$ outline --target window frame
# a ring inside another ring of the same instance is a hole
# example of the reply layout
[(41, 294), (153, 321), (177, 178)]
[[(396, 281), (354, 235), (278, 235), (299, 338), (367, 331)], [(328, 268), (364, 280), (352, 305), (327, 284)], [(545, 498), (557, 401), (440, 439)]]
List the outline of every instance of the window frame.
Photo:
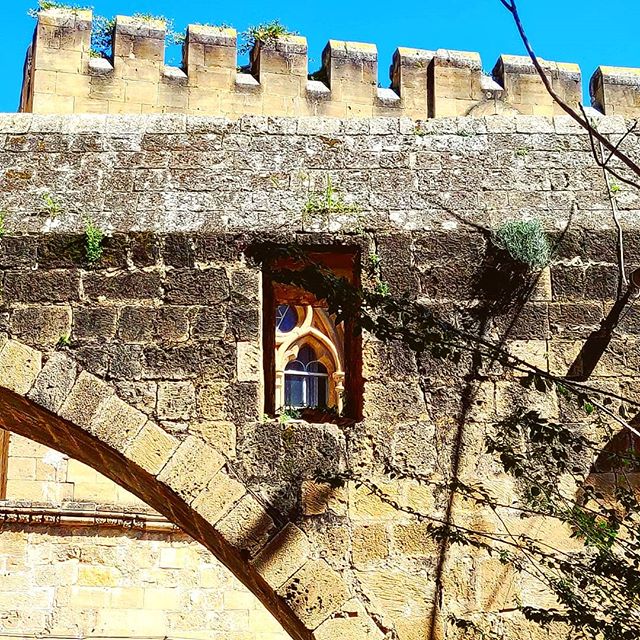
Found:
[[(278, 416), (278, 408), (276, 404), (276, 315), (277, 307), (282, 304), (300, 305), (311, 304), (318, 306), (317, 301), (309, 292), (287, 285), (282, 285), (272, 280), (267, 272), (263, 272), (263, 342), (264, 402), (265, 414), (273, 418)], [(345, 400), (341, 417), (331, 418), (331, 414), (320, 410), (321, 422), (328, 422), (336, 420), (354, 422), (362, 419), (363, 380), (362, 375), (362, 344), (361, 335), (356, 335), (353, 318), (344, 321), (344, 392)], [(360, 287), (360, 247), (348, 247), (307, 247), (307, 255), (310, 260), (330, 269), (338, 275), (347, 277), (356, 287)], [(282, 268), (294, 269), (301, 264), (289, 259), (276, 262), (272, 269)], [(311, 415), (305, 417), (303, 409), (303, 418), (310, 422), (319, 422)]]

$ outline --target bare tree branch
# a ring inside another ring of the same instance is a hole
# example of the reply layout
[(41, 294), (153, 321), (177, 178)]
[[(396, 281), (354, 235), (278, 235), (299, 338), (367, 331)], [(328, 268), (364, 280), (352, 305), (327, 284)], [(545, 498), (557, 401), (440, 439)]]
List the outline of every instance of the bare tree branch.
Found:
[(525, 30), (518, 11), (516, 0), (499, 0), (512, 15), (522, 41), (533, 64), (544, 85), (547, 92), (560, 107), (564, 111), (599, 142), (615, 157), (632, 171), (636, 176), (640, 177), (640, 166), (608, 139), (589, 123), (588, 119), (582, 116), (562, 99), (555, 90), (543, 67), (533, 49)]
[[(610, 152), (608, 157), (605, 161), (602, 153), (598, 153), (595, 136), (594, 135), (595, 128), (591, 123), (587, 130), (589, 138), (593, 157), (597, 165), (607, 171), (619, 181), (635, 188), (640, 189), (640, 183), (636, 182), (625, 177), (615, 170), (611, 168), (610, 164), (613, 154)], [(637, 120), (633, 126), (629, 128), (615, 146), (618, 148), (627, 136), (636, 128)], [(585, 120), (588, 122), (588, 117), (583, 105), (581, 103), (579, 106)]]
[(617, 297), (619, 300), (622, 296), (622, 289), (629, 286), (626, 274), (624, 251), (623, 231), (620, 223), (617, 202), (613, 192), (608, 169), (606, 165), (604, 147), (600, 144), (600, 151), (602, 162), (602, 168), (612, 212), (613, 219), (617, 230), (617, 246), (618, 268), (618, 278)]

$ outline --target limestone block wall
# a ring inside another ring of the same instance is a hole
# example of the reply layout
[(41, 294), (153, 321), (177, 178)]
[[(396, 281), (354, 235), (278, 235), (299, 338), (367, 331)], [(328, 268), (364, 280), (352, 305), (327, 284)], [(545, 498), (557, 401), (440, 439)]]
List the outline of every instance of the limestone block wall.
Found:
[(100, 636), (106, 638), (181, 638), (199, 640), (284, 640), (289, 637), (256, 599), (207, 551), (184, 534), (131, 531), (98, 526), (71, 529), (64, 524), (3, 523), (0, 532), (0, 633), (32, 638), (45, 633), (64, 638)]
[[(239, 120), (190, 116), (48, 116), (21, 114), (0, 117), (3, 166), (0, 193), (7, 232), (0, 242), (0, 266), (3, 289), (0, 329), (12, 339), (0, 354), (0, 372), (6, 377), (11, 358), (32, 348), (51, 372), (63, 358), (72, 359), (96, 388), (113, 387), (121, 400), (154, 423), (177, 451), (200, 446), (231, 478), (207, 515), (246, 565), (254, 567), (306, 629), (300, 638), (417, 639), (429, 634), (450, 640), (462, 637), (449, 623), (449, 614), (471, 615), (485, 630), (500, 628), (506, 638), (561, 638), (559, 629), (542, 630), (526, 622), (513, 605), (542, 605), (551, 597), (535, 580), (508, 572), (481, 552), (465, 548), (443, 549), (409, 508), (439, 518), (447, 511), (447, 497), (431, 485), (451, 476), (453, 453), (459, 451), (459, 476), (518, 501), (518, 487), (498, 470), (482, 444), (495, 419), (525, 400), (549, 417), (583, 429), (595, 419), (575, 410), (553, 391), (524, 398), (519, 378), (494, 366), (477, 371), (468, 359), (453, 365), (363, 335), (363, 420), (351, 425), (283, 422), (264, 418), (262, 348), (263, 295), (261, 270), (249, 260), (248, 249), (265, 239), (311, 247), (354, 247), (361, 251), (364, 272), (369, 254), (379, 257), (380, 275), (392, 292), (430, 305), (445, 317), (466, 323), (547, 371), (566, 374), (584, 342), (610, 310), (616, 290), (615, 232), (601, 170), (593, 162), (588, 136), (564, 118), (504, 117), (435, 119), (418, 122), (404, 118), (353, 119), (244, 117)], [(499, 287), (487, 234), (504, 220), (537, 217), (557, 244), (552, 264), (541, 272), (531, 295), (516, 303)], [(593, 383), (635, 398), (639, 380), (640, 343), (636, 308), (627, 314), (592, 377)], [(640, 265), (639, 198), (623, 186), (617, 195), (630, 270)], [(510, 527), (570, 546), (567, 533), (538, 518), (519, 518), (509, 511), (501, 514)], [(194, 509), (209, 476), (184, 464), (170, 481)], [(335, 215), (304, 213), (309, 198), (326, 190), (328, 181), (353, 208)], [(317, 479), (346, 469), (362, 474), (382, 488), (387, 501), (352, 482), (333, 489)], [(88, 216), (107, 233), (102, 260), (89, 264), (83, 235)], [(452, 508), (454, 522), (500, 527), (492, 514), (455, 501)], [(624, 134), (627, 123), (620, 117), (601, 117), (597, 124), (605, 133)], [(127, 439), (128, 422), (109, 423), (104, 437)], [(635, 154), (640, 140), (634, 131), (624, 141)], [(54, 213), (42, 195), (59, 203)], [(69, 336), (69, 345), (59, 347), (60, 335)], [(399, 472), (393, 479), (384, 472), (391, 466)]]
[[(491, 74), (484, 73), (479, 53), (443, 50), (430, 51), (404, 47), (397, 48), (389, 71), (390, 87), (379, 87), (377, 49), (371, 44), (330, 40), (322, 53), (322, 69), (309, 76), (306, 38), (294, 34), (266, 42), (257, 42), (251, 52), (249, 71), (237, 69), (237, 35), (235, 29), (195, 25), (189, 25), (183, 49), (182, 67), (165, 66), (164, 53), (166, 26), (163, 22), (117, 16), (113, 36), (113, 56), (108, 60), (90, 54), (92, 18), (91, 11), (51, 9), (40, 12), (32, 46), (28, 55), (20, 110), (39, 113), (186, 113), (238, 117), (245, 114), (284, 116), (329, 116), (347, 118), (378, 116), (405, 116), (416, 118), (513, 113), (548, 116), (563, 113), (548, 95), (529, 59), (519, 56), (501, 56)], [(578, 65), (543, 61), (555, 90), (572, 106), (582, 102), (581, 73)], [(608, 113), (617, 113), (615, 105), (626, 108), (625, 115), (637, 114), (640, 92), (626, 82), (626, 97), (618, 99), (619, 75), (608, 85), (608, 98), (595, 102)]]
[(8, 454), (6, 499), (11, 502), (33, 503), (51, 507), (58, 507), (66, 503), (83, 503), (93, 505), (104, 505), (108, 509), (126, 507), (133, 511), (137, 509), (143, 512), (150, 510), (142, 501), (92, 469), (79, 462), (18, 435), (13, 435), (10, 439)]
[(17, 434), (11, 434), (8, 456), (8, 475), (5, 499), (0, 502), (0, 633), (20, 633), (26, 637), (47, 632), (69, 638), (81, 636), (198, 638), (220, 640), (282, 640), (289, 637), (253, 595), (207, 551), (133, 495), (88, 466)]

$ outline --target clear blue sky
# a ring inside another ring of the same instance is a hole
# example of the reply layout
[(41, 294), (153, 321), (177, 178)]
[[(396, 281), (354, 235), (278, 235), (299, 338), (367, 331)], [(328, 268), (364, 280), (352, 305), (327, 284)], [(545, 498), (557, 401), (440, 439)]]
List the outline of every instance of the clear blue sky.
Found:
[[(166, 15), (173, 18), (177, 29), (183, 29), (189, 22), (228, 23), (240, 31), (249, 26), (277, 18), (289, 28), (307, 37), (309, 45), (310, 71), (318, 67), (323, 47), (329, 38), (375, 43), (378, 47), (380, 82), (388, 87), (388, 69), (394, 48), (404, 46), (431, 49), (446, 48), (480, 52), (485, 70), (490, 71), (500, 53), (524, 53), (509, 15), (498, 0), (434, 0), (395, 2), (391, 1), (320, 0), (287, 2), (249, 0), (221, 2), (213, 0), (88, 0), (96, 13), (108, 16), (141, 12)], [(640, 1), (634, 0), (520, 0), (520, 9), (531, 38), (539, 55), (547, 59), (580, 63), (586, 81), (598, 64), (640, 67)], [(0, 112), (11, 112), (17, 110), (24, 54), (32, 35), (34, 21), (26, 15), (28, 9), (37, 4), (37, 0), (4, 0), (2, 8), (2, 38), (0, 42), (0, 65), (5, 79), (0, 87)], [(176, 62), (176, 52), (168, 54)]]

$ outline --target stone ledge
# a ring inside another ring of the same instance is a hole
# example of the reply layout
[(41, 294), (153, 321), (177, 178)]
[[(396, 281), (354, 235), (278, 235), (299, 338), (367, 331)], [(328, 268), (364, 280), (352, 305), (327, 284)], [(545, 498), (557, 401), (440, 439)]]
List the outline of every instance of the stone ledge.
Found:
[[(354, 120), (343, 118), (335, 118), (320, 116), (301, 116), (297, 117), (246, 115), (237, 119), (218, 116), (171, 114), (126, 114), (78, 114), (54, 115), (23, 113), (0, 113), (0, 133), (14, 135), (29, 133), (103, 133), (109, 136), (134, 135), (138, 136), (147, 133), (218, 132), (223, 128), (226, 133), (239, 133), (255, 124), (267, 123), (267, 133), (278, 134), (270, 131), (270, 123), (279, 123), (279, 129), (285, 123), (302, 123), (305, 130), (312, 134), (324, 135), (327, 128), (334, 135), (350, 130)], [(530, 121), (533, 117), (541, 122), (552, 122), (557, 118), (565, 118), (566, 116), (492, 115), (480, 117), (462, 116), (425, 120), (420, 134), (439, 134), (458, 130), (467, 123), (476, 131), (482, 122), (488, 126), (481, 128), (494, 134), (513, 133), (515, 123), (522, 119)], [(406, 117), (377, 116), (362, 119), (363, 122), (375, 123), (382, 122), (394, 122), (396, 127), (386, 127), (389, 136), (395, 134), (403, 123), (405, 132), (410, 122), (415, 129), (415, 121)], [(619, 123), (621, 116), (598, 114), (599, 129), (609, 121)], [(587, 135), (578, 128), (575, 135)], [(635, 120), (628, 118), (630, 124)], [(164, 123), (171, 123), (169, 128)]]
[(159, 514), (149, 508), (149, 513), (142, 513), (138, 511), (130, 511), (97, 507), (90, 504), (74, 503), (74, 507), (63, 505), (59, 507), (43, 506), (38, 503), (27, 503), (20, 501), (6, 501), (0, 501), (0, 524), (21, 524), (51, 526), (88, 527), (103, 527), (151, 531), (178, 532), (182, 530)]

